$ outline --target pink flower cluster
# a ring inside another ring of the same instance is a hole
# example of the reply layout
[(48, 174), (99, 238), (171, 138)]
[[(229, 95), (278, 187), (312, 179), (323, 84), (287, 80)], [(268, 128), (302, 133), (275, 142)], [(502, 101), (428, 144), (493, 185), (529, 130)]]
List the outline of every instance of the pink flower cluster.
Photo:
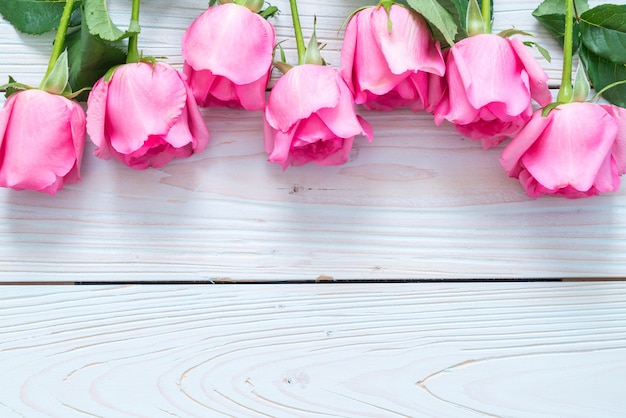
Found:
[[(371, 142), (373, 135), (370, 125), (353, 111), (355, 103), (370, 109), (387, 110), (407, 106), (417, 111), (431, 106), (428, 84), (428, 74), (443, 76), (445, 66), (439, 45), (431, 38), (428, 25), (420, 15), (402, 6), (392, 5), (388, 13), (382, 6), (365, 8), (353, 16), (346, 28), (339, 70), (324, 66), (307, 64), (294, 67), (278, 80), (271, 93), (265, 112), (265, 147), (271, 161), (282, 165), (283, 169), (290, 165), (300, 165), (311, 162), (321, 165), (338, 165), (346, 162), (352, 147), (355, 135), (365, 135)], [(388, 29), (388, 19), (392, 21), (393, 31)]]
[(276, 42), (275, 29), (260, 15), (239, 4), (229, 3), (209, 8), (190, 25), (182, 39), (183, 73), (160, 61), (123, 64), (98, 81), (89, 95), (86, 114), (78, 104), (61, 96), (38, 90), (21, 91), (11, 96), (0, 113), (0, 186), (41, 191), (50, 194), (81, 179), (79, 173), (86, 132), (96, 147), (94, 154), (103, 159), (115, 158), (133, 169), (161, 167), (175, 158), (186, 158), (207, 148), (210, 135), (199, 107), (225, 106), (263, 112), (265, 149), (269, 160), (285, 168), (311, 162), (320, 165), (338, 165), (346, 162), (357, 134), (373, 140), (372, 127), (355, 112), (355, 103), (371, 110), (389, 111), (401, 107), (432, 113), (436, 124), (452, 123), (461, 135), (480, 141), (485, 149), (497, 146), (506, 139), (514, 138), (503, 150), (500, 163), (509, 176), (518, 178), (531, 198), (547, 194), (578, 198), (616, 190), (626, 169), (626, 110), (615, 106), (580, 103), (559, 104), (545, 116), (543, 110), (534, 110), (533, 101), (544, 107), (552, 101), (547, 75), (521, 41), (490, 34), (475, 35), (462, 40), (443, 52), (423, 17), (409, 8), (399, 5), (365, 7), (353, 15), (346, 26), (339, 69), (324, 65), (302, 64), (289, 69), (276, 83), (266, 100)]
[(508, 175), (519, 179), (527, 194), (534, 198), (547, 194), (573, 198), (586, 197), (619, 189), (621, 175), (626, 174), (626, 109), (615, 106), (586, 103), (559, 104), (546, 116), (541, 109), (534, 112), (533, 100), (543, 107), (552, 102), (547, 75), (521, 41), (490, 34), (471, 36), (456, 43), (442, 54), (430, 37), (429, 28), (420, 16), (399, 5), (392, 5), (388, 12), (382, 6), (366, 8), (355, 14), (348, 24), (342, 49), (341, 64), (342, 75), (350, 87), (356, 102), (369, 109), (388, 110), (403, 106), (431, 112), (437, 125), (447, 121), (453, 124), (461, 135), (480, 141), (485, 149), (496, 146), (506, 139), (513, 138), (503, 151), (500, 162)]

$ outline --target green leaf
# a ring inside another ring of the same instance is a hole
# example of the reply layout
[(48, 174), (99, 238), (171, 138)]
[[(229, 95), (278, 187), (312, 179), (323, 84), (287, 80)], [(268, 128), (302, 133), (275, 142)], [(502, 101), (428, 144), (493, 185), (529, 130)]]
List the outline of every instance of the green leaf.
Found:
[[(0, 0), (0, 14), (19, 31), (30, 34), (41, 34), (53, 30), (57, 28), (66, 2), (57, 0)], [(75, 15), (72, 15), (71, 24), (73, 26), (79, 24), (76, 20)], [(74, 10), (77, 14), (78, 5), (77, 3)]]
[(513, 28), (509, 29), (506, 29), (498, 33), (497, 35), (501, 37), (506, 38), (516, 35), (530, 36), (532, 37), (533, 36), (531, 33)]
[(313, 32), (306, 49), (304, 60), (304, 64), (310, 64), (323, 65), (323, 60), (317, 39), (316, 32), (316, 18), (314, 18), (313, 28)]
[(598, 55), (612, 61), (626, 63), (626, 5), (621, 5), (603, 4), (587, 11), (581, 15), (580, 29), (582, 40), (586, 47)]
[(68, 54), (66, 49), (59, 56), (49, 74), (42, 81), (40, 88), (45, 91), (54, 94), (61, 94), (65, 92), (68, 85), (69, 74), (68, 63)]
[(587, 101), (590, 91), (590, 87), (589, 82), (586, 75), (581, 63), (579, 62), (576, 74), (573, 90), (573, 102), (582, 102)]
[(5, 92), (5, 98), (9, 98), (13, 94), (23, 90), (33, 89), (33, 87), (18, 82), (11, 76), (9, 76), (9, 83), (4, 85), (0, 86), (0, 92)]
[(483, 19), (481, 9), (479, 5), (477, 0), (469, 0), (466, 19), (466, 23), (465, 27), (469, 36), (473, 36), (486, 33), (486, 25)]
[[(447, 0), (440, 2), (444, 7), (452, 13), (456, 20), (463, 29), (467, 29), (466, 26), (466, 21), (465, 17), (467, 16), (467, 12), (469, 1), (467, 0)], [(452, 10), (449, 5), (445, 3), (448, 2), (453, 6)]]
[[(452, 20), (457, 27), (457, 31), (454, 40), (456, 42), (468, 36), (465, 29), (468, 4), (468, 0), (438, 0), (437, 3), (443, 7), (452, 16)], [(440, 42), (442, 48), (452, 45), (445, 38), (440, 30), (430, 22), (429, 23), (432, 33), (434, 39)], [(394, 0), (394, 2), (405, 6), (411, 8), (409, 4), (409, 0)], [(373, 0), (368, 0), (373, 4), (380, 3)], [(361, 8), (371, 7), (371, 6), (364, 6)], [(359, 10), (357, 8), (354, 13)]]
[(84, 0), (84, 19), (88, 27), (91, 34), (97, 36), (101, 39), (108, 41), (117, 41), (138, 33), (139, 29), (137, 24), (129, 30), (125, 31), (120, 30), (112, 21), (109, 15), (106, 0)]
[[(469, 5), (469, 0), (439, 0), (439, 2), (446, 10), (450, 11), (454, 18), (455, 22), (457, 22), (460, 28), (464, 30), (460, 31), (461, 32), (467, 30), (467, 20), (466, 18)], [(495, 1), (491, 0), (491, 20), (493, 20), (494, 2)], [(457, 35), (457, 41), (459, 38)]]
[[(533, 13), (533, 16), (556, 15), (560, 15), (565, 16), (566, 2), (562, 0), (544, 0), (535, 10)], [(575, 0), (575, 10), (579, 15), (589, 9), (588, 0)]]
[(549, 51), (537, 43), (529, 41), (525, 41), (524, 44), (529, 47), (533, 47), (537, 48), (537, 49), (546, 61), (550, 63), (551, 61), (551, 57)]
[(265, 2), (264, 0), (234, 0), (234, 3), (242, 6), (247, 8), (253, 12), (254, 13), (259, 13), (263, 7), (263, 6)]
[(433, 26), (440, 31), (446, 42), (450, 45), (454, 45), (455, 36), (458, 31), (458, 25), (456, 24), (452, 14), (435, 0), (408, 0), (409, 6), (424, 17)]
[[(103, 41), (90, 34), (86, 25), (82, 25), (81, 30), (67, 37), (66, 44), (68, 50), (69, 66), (69, 83), (73, 91), (77, 91), (81, 89), (90, 87), (112, 67), (126, 62), (126, 53), (121, 49), (112, 44)], [(78, 99), (85, 100), (85, 94)]]
[(558, 107), (560, 105), (565, 104), (565, 103), (557, 101), (549, 104), (542, 109), (542, 117), (547, 117), (551, 111)]
[[(565, 29), (565, 16), (566, 2), (562, 0), (544, 0), (531, 14), (548, 30), (548, 32), (563, 46)], [(575, 0), (575, 7), (578, 14), (582, 13), (589, 9), (588, 0)], [(579, 26), (577, 21), (575, 20), (573, 39), (573, 51), (577, 51), (579, 44)]]
[[(579, 51), (579, 55), (587, 71), (587, 74), (595, 90), (599, 91), (608, 86), (622, 80), (626, 80), (626, 64), (622, 63), (617, 63), (606, 59), (596, 54), (584, 45), (582, 45)], [(611, 103), (622, 107), (626, 107), (626, 85), (620, 84), (604, 92), (602, 96)]]
[(280, 14), (280, 9), (276, 6), (270, 5), (265, 9), (261, 10), (258, 14), (265, 19), (268, 19), (276, 16)]

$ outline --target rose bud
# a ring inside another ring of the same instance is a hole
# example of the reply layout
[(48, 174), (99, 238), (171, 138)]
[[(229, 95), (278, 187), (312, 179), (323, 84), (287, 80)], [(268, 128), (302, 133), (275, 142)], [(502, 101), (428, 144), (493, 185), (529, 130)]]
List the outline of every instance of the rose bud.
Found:
[(187, 77), (195, 98), (200, 106), (207, 106), (243, 108), (249, 110), (262, 110), (265, 105), (265, 93), (269, 80), (272, 67), (273, 52), (275, 44), (275, 32), (273, 26), (260, 16), (243, 6), (235, 4), (222, 4), (208, 9), (193, 22), (184, 34), (182, 48), (184, 63), (183, 71)]
[(369, 124), (355, 113), (353, 95), (335, 68), (312, 64), (302, 64), (294, 67), (279, 79), (271, 91), (265, 113), (265, 148), (269, 156), (269, 161), (281, 164), (284, 170), (289, 165), (298, 166), (310, 162), (320, 165), (339, 165), (346, 162), (355, 135), (366, 135), (371, 141), (372, 133)]
[(355, 96), (355, 103), (360, 104), (369, 109), (386, 110), (407, 106), (416, 111), (428, 108), (428, 72), (442, 77), (446, 68), (438, 42), (434, 41), (427, 23), (421, 15), (401, 5), (393, 4), (388, 11), (382, 6), (367, 7), (357, 12), (347, 24), (341, 52), (341, 74)]
[(62, 96), (35, 89), (18, 91), (9, 97), (0, 112), (0, 186), (21, 190), (35, 190), (53, 195), (65, 185), (75, 183), (80, 180), (80, 168), (85, 138), (85, 113), (79, 104)]
[(591, 103), (573, 102), (559, 105), (550, 111), (547, 116), (542, 116), (542, 110), (536, 111), (530, 121), (504, 149), (500, 161), (501, 165), (510, 177), (518, 178), (529, 196), (536, 198), (546, 194), (563, 196), (567, 198), (576, 198), (592, 196), (600, 193), (617, 191), (620, 184), (620, 177), (626, 170), (626, 124), (626, 110), (615, 106), (599, 105)]
[(543, 106), (551, 102), (552, 98), (547, 83), (548, 77), (524, 44), (516, 38), (506, 38), (491, 34), (480, 34), (463, 39), (452, 46), (446, 56), (446, 73), (444, 81), (447, 88), (441, 100), (434, 109), (435, 123), (440, 124), (444, 119), (454, 123), (459, 133), (474, 140), (481, 140), (485, 149), (496, 145), (508, 137), (514, 137), (531, 117), (533, 113), (531, 98)]
[(149, 167), (161, 167), (174, 158), (185, 158), (206, 148), (209, 138), (209, 133), (206, 125), (183, 75), (167, 64), (158, 62), (154, 63), (139, 62), (123, 65), (115, 69), (111, 76), (100, 79), (95, 85), (89, 96), (87, 115), (87, 131), (92, 141), (98, 147), (93, 154), (103, 159), (115, 158), (134, 169), (145, 169)]

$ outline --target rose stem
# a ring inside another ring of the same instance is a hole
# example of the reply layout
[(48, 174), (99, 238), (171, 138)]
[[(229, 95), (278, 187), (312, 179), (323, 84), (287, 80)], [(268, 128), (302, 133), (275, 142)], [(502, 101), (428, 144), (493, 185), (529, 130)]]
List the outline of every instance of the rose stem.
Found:
[(47, 68), (46, 73), (43, 79), (44, 81), (46, 79), (52, 70), (63, 50), (67, 29), (69, 25), (70, 17), (73, 10), (74, 0), (66, 0), (62, 15), (59, 24), (52, 51)]
[[(139, 62), (140, 58), (138, 47), (138, 32), (129, 37), (128, 46), (128, 53), (126, 63), (134, 63)], [(138, 27), (139, 16), (140, 8), (140, 0), (133, 0), (132, 4), (131, 15), (131, 27)]]
[(295, 34), (298, 56), (298, 65), (303, 64), (305, 59), (306, 49), (304, 42), (299, 16), (297, 8), (296, 0), (290, 0), (290, 5), (292, 16), (293, 25)]
[(482, 0), (481, 8), (483, 20), (485, 25), (485, 33), (490, 34), (492, 30), (491, 25), (491, 0)]
[(569, 103), (573, 97), (572, 74), (573, 39), (573, 31), (574, 21), (573, 16), (574, 0), (566, 0), (565, 28), (564, 41), (564, 50), (562, 76), (561, 86), (558, 93), (557, 100), (558, 102)]

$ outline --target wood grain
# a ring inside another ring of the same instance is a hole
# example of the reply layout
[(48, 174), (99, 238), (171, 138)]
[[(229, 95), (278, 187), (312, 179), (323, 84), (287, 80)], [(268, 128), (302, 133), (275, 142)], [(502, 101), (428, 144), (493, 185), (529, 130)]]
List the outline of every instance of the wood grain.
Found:
[(622, 383), (626, 375), (626, 308), (624, 283), (518, 284), (464, 284), (446, 284), (135, 286), (3, 286), (0, 298), (0, 385), (0, 414), (4, 417), (83, 417), (87, 416), (182, 417), (232, 416), (313, 417), (433, 417), (522, 417), (620, 417), (626, 407)]
[[(582, 201), (547, 198), (534, 201), (526, 197), (517, 180), (507, 178), (497, 162), (501, 148), (484, 152), (478, 143), (462, 138), (449, 123), (436, 128), (430, 115), (403, 110), (381, 113), (358, 110), (372, 125), (376, 138), (370, 143), (359, 137), (348, 163), (339, 167), (303, 166), (282, 171), (278, 165), (269, 163), (263, 148), (261, 113), (224, 109), (206, 109), (202, 112), (212, 134), (208, 150), (187, 160), (176, 161), (159, 170), (133, 171), (114, 161), (101, 161), (92, 155), (94, 146), (87, 144), (80, 183), (68, 187), (54, 197), (32, 192), (0, 191), (0, 281), (225, 280), (238, 281), (313, 280), (322, 275), (338, 280), (371, 279), (598, 277), (623, 277), (626, 271), (626, 191)], [(181, 68), (180, 40), (187, 25), (206, 7), (206, 2), (152, 0), (142, 5), (142, 34), (139, 45), (147, 55), (166, 55), (169, 62)], [(22, 82), (37, 84), (45, 68), (52, 38), (18, 34), (5, 21), (0, 21), (0, 78), (12, 73)], [(365, 1), (299, 1), (304, 30), (310, 33), (314, 13), (318, 18), (318, 38), (327, 43), (326, 58), (337, 65), (342, 33), (336, 33), (346, 15)], [(529, 14), (539, 2), (497, 1), (495, 31), (512, 26), (534, 32), (555, 58), (551, 64), (541, 61), (558, 86), (559, 50)], [(289, 57), (295, 52), (286, 0), (275, 2), (285, 12), (274, 21)], [(129, 2), (111, 1), (110, 8), (117, 25), (127, 24)]]

